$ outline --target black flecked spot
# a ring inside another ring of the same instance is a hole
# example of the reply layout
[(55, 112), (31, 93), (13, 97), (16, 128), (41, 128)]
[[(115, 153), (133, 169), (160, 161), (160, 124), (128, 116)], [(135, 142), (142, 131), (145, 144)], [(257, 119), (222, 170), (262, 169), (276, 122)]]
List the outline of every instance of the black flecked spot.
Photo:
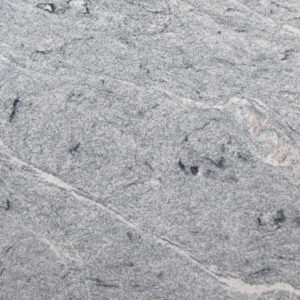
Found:
[(219, 168), (224, 168), (224, 166), (225, 160), (223, 156), (216, 162), (216, 164), (215, 165)]
[(104, 281), (98, 278), (92, 278), (90, 279), (96, 283), (96, 287), (97, 286), (105, 288), (119, 288), (119, 285), (107, 282)]
[(184, 164), (180, 159), (178, 163), (179, 168), (183, 171), (185, 171), (186, 168)]
[(195, 177), (195, 174), (196, 176), (199, 170), (198, 166), (192, 166), (191, 165), (190, 170), (193, 176), (194, 175)]
[(5, 210), (10, 210), (11, 206), (10, 202), (7, 198), (6, 203)]
[(79, 143), (77, 143), (77, 144), (69, 149), (69, 151), (72, 155), (76, 152), (77, 152), (81, 144)]
[(0, 206), (0, 210), (1, 208), (7, 211), (11, 209), (11, 204), (9, 200), (7, 199), (6, 198), (5, 204), (2, 206)]
[(16, 98), (13, 103), (13, 105), (9, 120), (11, 123), (12, 121), (15, 116), (18, 104), (20, 103), (20, 100), (17, 98)]
[(257, 220), (257, 222), (259, 226), (263, 226), (263, 225), (262, 221), (260, 217), (258, 217)]
[(133, 240), (133, 234), (130, 232), (125, 233), (127, 234), (127, 236), (132, 243)]
[(87, 4), (84, 5), (85, 9), (84, 15), (85, 14), (89, 14), (90, 12), (90, 10)]
[(40, 3), (35, 6), (40, 9), (41, 9), (50, 13), (55, 13), (56, 11), (56, 5), (53, 3)]
[(248, 161), (248, 155), (240, 152), (237, 153), (237, 158), (244, 161)]

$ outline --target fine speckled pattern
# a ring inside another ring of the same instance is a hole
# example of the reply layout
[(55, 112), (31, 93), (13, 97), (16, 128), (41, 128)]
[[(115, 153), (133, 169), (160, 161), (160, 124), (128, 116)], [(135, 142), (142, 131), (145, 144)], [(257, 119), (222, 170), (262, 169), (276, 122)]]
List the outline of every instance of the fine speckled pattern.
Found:
[(224, 300), (300, 300), (300, 0), (50, 0), (0, 0), (0, 300)]

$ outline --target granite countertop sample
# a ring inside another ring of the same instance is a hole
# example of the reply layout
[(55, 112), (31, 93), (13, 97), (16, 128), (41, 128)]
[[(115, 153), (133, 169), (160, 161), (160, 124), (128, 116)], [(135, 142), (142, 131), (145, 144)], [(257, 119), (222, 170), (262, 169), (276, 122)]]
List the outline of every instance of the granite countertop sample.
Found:
[(52, 0), (0, 0), (0, 300), (220, 300), (300, 300), (300, 4), (298, 0)]

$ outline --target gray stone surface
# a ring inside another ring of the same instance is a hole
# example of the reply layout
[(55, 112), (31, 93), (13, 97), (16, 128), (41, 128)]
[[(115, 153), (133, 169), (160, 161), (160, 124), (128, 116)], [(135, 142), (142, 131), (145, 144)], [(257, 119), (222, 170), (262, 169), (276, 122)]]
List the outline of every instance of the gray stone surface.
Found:
[(300, 4), (298, 0), (227, 0), (221, 1), (205, 0), (54, 0), (50, 2), (38, 0), (1, 0), (0, 5), (0, 295), (0, 300), (77, 299), (97, 300), (112, 299), (243, 299), (247, 300), (300, 299), (300, 42)]

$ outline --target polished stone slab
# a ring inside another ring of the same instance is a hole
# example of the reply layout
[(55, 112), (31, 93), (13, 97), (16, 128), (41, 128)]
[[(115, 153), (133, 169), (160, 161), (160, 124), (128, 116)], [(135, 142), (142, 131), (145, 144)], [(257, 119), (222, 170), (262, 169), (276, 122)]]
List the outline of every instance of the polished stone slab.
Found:
[(183, 0), (151, 1), (124, 0), (120, 1), (72, 0), (37, 1), (5, 0), (0, 3), (0, 196), (0, 299), (266, 299), (300, 299), (300, 125), (299, 68), (300, 6), (298, 1), (236, 1)]

